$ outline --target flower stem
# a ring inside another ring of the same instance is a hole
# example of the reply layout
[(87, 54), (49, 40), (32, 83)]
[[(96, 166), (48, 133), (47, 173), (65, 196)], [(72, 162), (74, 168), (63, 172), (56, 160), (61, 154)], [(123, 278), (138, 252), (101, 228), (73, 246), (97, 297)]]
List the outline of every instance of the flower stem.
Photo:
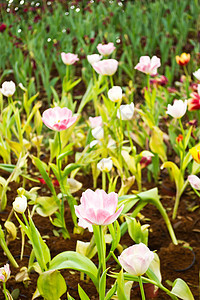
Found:
[(105, 192), (106, 190), (106, 174), (103, 170), (102, 172), (102, 188)]
[(3, 290), (5, 297), (6, 300), (8, 300), (8, 298), (6, 290), (6, 284), (7, 283), (3, 282)]
[(142, 298), (142, 300), (145, 300), (146, 299), (145, 296), (143, 285), (141, 276), (138, 276), (139, 284)]
[(115, 86), (114, 85), (113, 81), (113, 77), (111, 75), (110, 78), (111, 87)]

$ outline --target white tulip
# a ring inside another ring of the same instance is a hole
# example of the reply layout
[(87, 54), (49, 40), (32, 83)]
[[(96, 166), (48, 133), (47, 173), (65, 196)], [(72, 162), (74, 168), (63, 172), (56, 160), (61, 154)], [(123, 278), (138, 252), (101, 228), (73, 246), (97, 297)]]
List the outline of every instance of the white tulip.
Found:
[(102, 140), (104, 137), (104, 131), (102, 127), (100, 126), (97, 127), (93, 129), (92, 130), (92, 135), (95, 139), (100, 140)]
[(119, 102), (122, 98), (122, 90), (120, 86), (113, 86), (110, 90), (109, 88), (108, 94), (108, 98), (113, 102)]
[(97, 168), (101, 171), (103, 172), (107, 172), (111, 171), (113, 165), (112, 160), (111, 158), (104, 158), (97, 164)]
[(3, 95), (7, 97), (11, 97), (15, 92), (16, 88), (15, 83), (12, 81), (5, 81), (2, 85), (2, 89), (1, 87), (0, 91)]
[(192, 74), (195, 76), (199, 81), (200, 79), (200, 68)]
[(187, 100), (184, 101), (180, 100), (175, 100), (173, 105), (168, 104), (167, 108), (167, 112), (166, 113), (177, 119), (182, 117), (186, 112), (187, 108)]
[(87, 55), (87, 58), (88, 62), (92, 65), (92, 64), (100, 61), (102, 57), (101, 55), (97, 54), (93, 54), (91, 55)]
[(13, 203), (13, 208), (16, 212), (20, 213), (24, 213), (27, 207), (27, 199), (23, 194), (20, 198), (20, 196), (16, 197), (14, 202)]
[(117, 112), (117, 116), (120, 120), (120, 118), (123, 120), (131, 120), (133, 116), (134, 110), (134, 103), (130, 103), (132, 104), (122, 105), (121, 105)]

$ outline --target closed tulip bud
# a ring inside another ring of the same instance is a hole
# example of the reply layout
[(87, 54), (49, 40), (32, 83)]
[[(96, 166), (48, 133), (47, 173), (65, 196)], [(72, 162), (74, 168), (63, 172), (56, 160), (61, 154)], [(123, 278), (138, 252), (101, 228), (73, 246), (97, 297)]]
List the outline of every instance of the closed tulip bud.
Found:
[(10, 275), (11, 271), (10, 273), (10, 268), (9, 264), (5, 264), (7, 265), (4, 265), (4, 267), (1, 267), (0, 270), (0, 281), (5, 282), (9, 279)]
[(111, 171), (113, 165), (112, 160), (111, 158), (104, 158), (97, 164), (97, 168), (101, 171), (103, 172), (107, 172)]
[(133, 116), (134, 110), (134, 103), (130, 103), (132, 104), (122, 105), (121, 105), (117, 112), (117, 116), (120, 120), (120, 118), (123, 120), (131, 120)]
[(100, 140), (102, 140), (104, 137), (104, 131), (102, 127), (100, 126), (97, 127), (92, 130), (92, 135), (95, 139)]
[(13, 96), (14, 92), (15, 94), (16, 87), (14, 82), (12, 81), (5, 81), (2, 85), (2, 89), (1, 87), (0, 91), (4, 96), (9, 97)]
[(119, 102), (122, 98), (122, 90), (120, 86), (113, 86), (110, 90), (109, 88), (108, 94), (108, 98), (113, 102)]
[(97, 49), (100, 54), (106, 56), (110, 55), (115, 49), (116, 47), (115, 48), (114, 43), (111, 42), (107, 44), (98, 44)]
[(200, 67), (197, 71), (193, 72), (193, 74), (200, 82)]
[(193, 148), (189, 149), (189, 151), (193, 158), (197, 163), (200, 163), (200, 146), (195, 146), (197, 147), (191, 147)]
[(97, 54), (93, 54), (91, 55), (87, 55), (87, 58), (88, 62), (92, 65), (92, 64), (100, 61), (102, 57), (101, 55)]
[(145, 244), (141, 243), (140, 244), (136, 244), (124, 250), (118, 258), (120, 263), (125, 271), (129, 273), (134, 276), (140, 276), (144, 274), (148, 269), (150, 265), (154, 258), (154, 253), (151, 251), (149, 249)]
[(107, 59), (100, 61), (93, 64), (92, 66), (97, 73), (101, 75), (105, 75), (110, 76), (115, 75), (113, 74), (117, 71), (118, 65), (118, 61), (114, 59)]
[(20, 197), (16, 197), (14, 202), (13, 203), (13, 208), (16, 212), (20, 213), (24, 213), (27, 207), (27, 198), (23, 195)]
[(194, 189), (199, 190), (200, 190), (200, 178), (195, 175), (189, 175), (188, 178), (188, 180), (190, 184)]
[(102, 117), (100, 116), (96, 116), (98, 117), (89, 117), (89, 121), (92, 128), (95, 128), (99, 126), (102, 126), (103, 122), (102, 121)]
[(168, 104), (167, 108), (167, 112), (166, 113), (177, 119), (182, 117), (186, 112), (187, 108), (187, 100), (184, 101), (180, 100), (175, 100), (173, 105)]
[(68, 53), (62, 52), (61, 55), (62, 60), (65, 65), (71, 65), (75, 63), (77, 61), (79, 61), (78, 55), (72, 53)]

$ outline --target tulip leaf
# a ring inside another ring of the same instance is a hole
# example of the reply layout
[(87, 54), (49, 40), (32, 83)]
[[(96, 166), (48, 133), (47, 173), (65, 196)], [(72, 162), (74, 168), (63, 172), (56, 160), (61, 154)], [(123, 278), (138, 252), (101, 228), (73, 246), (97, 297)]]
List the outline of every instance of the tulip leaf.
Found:
[(91, 260), (84, 256), (80, 254), (73, 251), (66, 251), (61, 253), (56, 256), (51, 260), (49, 268), (50, 270), (57, 269), (71, 269), (86, 273), (91, 279), (97, 288), (98, 288), (98, 281), (97, 279), (98, 275), (98, 271), (95, 265)]
[(182, 189), (184, 185), (184, 179), (182, 174), (180, 170), (174, 162), (168, 161), (164, 163), (161, 167), (162, 168), (170, 168), (172, 172), (173, 177), (176, 185), (177, 190), (180, 192)]
[(39, 277), (37, 283), (37, 287), (41, 296), (45, 299), (47, 300), (51, 300), (52, 299), (57, 300), (66, 292), (67, 288), (65, 280), (58, 270), (48, 270), (50, 271), (43, 272)]
[(125, 291), (125, 285), (124, 281), (123, 268), (119, 273), (117, 279), (117, 293), (118, 299), (123, 300), (128, 300), (130, 299), (126, 296)]
[(63, 178), (67, 177), (72, 171), (76, 169), (81, 167), (81, 164), (71, 163), (72, 164), (68, 164), (63, 171)]
[(163, 162), (167, 160), (166, 151), (165, 146), (163, 140), (163, 133), (158, 127), (154, 126), (152, 129), (152, 132), (149, 145), (152, 152), (157, 153), (159, 157), (162, 161)]
[(86, 293), (85, 292), (81, 287), (82, 286), (78, 285), (78, 292), (81, 300), (90, 300)]
[(107, 293), (104, 299), (106, 300), (110, 300), (115, 293), (117, 289), (117, 281), (115, 281), (114, 285), (112, 287)]
[(105, 296), (106, 288), (106, 278), (107, 272), (109, 268), (105, 270), (101, 276), (99, 284), (99, 300), (104, 300)]
[(180, 298), (180, 299), (187, 300), (194, 300), (194, 298), (187, 284), (186, 283), (186, 282), (179, 278), (178, 278), (174, 281), (173, 286), (173, 287), (171, 291), (172, 294)]
[(39, 215), (44, 217), (51, 216), (59, 208), (54, 198), (55, 197), (48, 197), (42, 196), (44, 197), (39, 197), (36, 199), (36, 203), (37, 207), (36, 210)]

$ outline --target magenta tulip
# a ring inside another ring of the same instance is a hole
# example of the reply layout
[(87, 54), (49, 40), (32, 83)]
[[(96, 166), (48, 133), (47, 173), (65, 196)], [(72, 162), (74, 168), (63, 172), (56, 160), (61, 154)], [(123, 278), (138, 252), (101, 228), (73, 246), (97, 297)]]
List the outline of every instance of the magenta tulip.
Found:
[(108, 225), (114, 222), (118, 217), (121, 213), (123, 209), (123, 205), (116, 211), (118, 203), (118, 196), (116, 193), (112, 192), (108, 194), (103, 190), (98, 189), (95, 192), (89, 189), (88, 189), (82, 194), (81, 201), (80, 199), (81, 204), (79, 206), (75, 206), (75, 212), (77, 216), (80, 220), (79, 224), (80, 226), (83, 224), (82, 220), (86, 221), (88, 224), (97, 225)]
[(44, 111), (42, 115), (42, 120), (45, 125), (49, 128), (56, 131), (60, 131), (64, 130), (68, 128), (74, 124), (77, 118), (78, 117), (72, 117), (72, 111), (69, 109), (65, 107), (63, 108), (57, 107), (53, 107), (55, 108), (50, 108)]
[(118, 258), (120, 263), (125, 271), (135, 276), (140, 276), (144, 274), (148, 269), (150, 265), (154, 258), (154, 253), (151, 251), (149, 249), (145, 244), (141, 243), (140, 244), (136, 244), (124, 250)]
[(104, 60), (97, 62), (93, 64), (92, 65), (92, 66), (97, 73), (101, 75), (106, 75), (111, 76), (117, 71), (118, 65), (118, 61), (114, 59), (108, 59)]
[(72, 53), (68, 53), (62, 52), (61, 55), (62, 60), (65, 65), (71, 65), (75, 63), (77, 61), (79, 61), (78, 55)]
[(106, 56), (111, 54), (115, 49), (116, 48), (113, 43), (109, 42), (111, 43), (105, 44), (98, 44), (97, 49), (100, 54)]
[(148, 56), (141, 56), (140, 59), (139, 63), (135, 66), (135, 70), (136, 69), (144, 73), (148, 74), (153, 75), (157, 74), (157, 68), (161, 66), (160, 60), (157, 56), (153, 56), (150, 60), (150, 57)]

